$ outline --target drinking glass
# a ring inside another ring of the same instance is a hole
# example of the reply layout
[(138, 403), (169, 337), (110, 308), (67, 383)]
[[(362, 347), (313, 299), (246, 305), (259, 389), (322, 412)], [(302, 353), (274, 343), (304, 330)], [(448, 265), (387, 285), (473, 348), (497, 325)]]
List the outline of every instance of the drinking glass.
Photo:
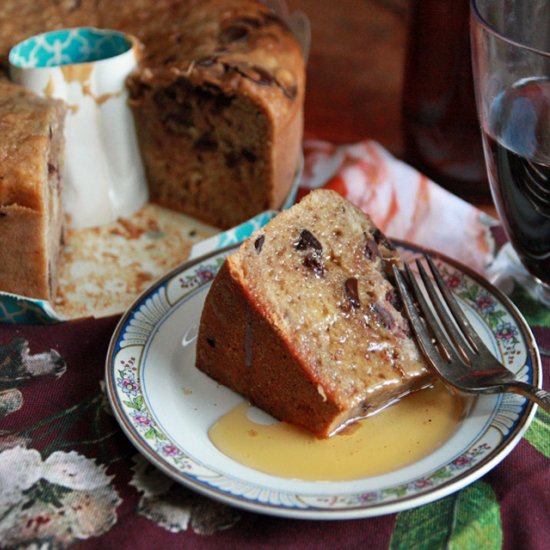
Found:
[[(478, 114), (481, 125), (485, 159), (492, 195), (502, 223), (512, 246), (525, 270), (514, 264), (514, 255), (508, 254), (512, 260), (510, 265), (499, 264), (499, 268), (517, 275), (533, 290), (540, 301), (550, 307), (550, 0), (471, 0), (471, 35), (473, 70)], [(500, 281), (497, 273), (495, 282)]]

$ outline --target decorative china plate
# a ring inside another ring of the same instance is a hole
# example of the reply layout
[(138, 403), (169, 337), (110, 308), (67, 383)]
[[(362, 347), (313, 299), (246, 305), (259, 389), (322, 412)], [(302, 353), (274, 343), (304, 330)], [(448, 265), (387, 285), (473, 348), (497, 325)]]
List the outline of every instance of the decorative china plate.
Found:
[[(208, 430), (212, 424), (242, 401), (242, 397), (219, 385), (194, 367), (196, 336), (203, 304), (212, 280), (233, 246), (207, 255), (183, 265), (161, 279), (139, 298), (122, 318), (113, 336), (107, 357), (106, 372), (108, 395), (118, 421), (133, 444), (153, 464), (177, 481), (197, 491), (231, 505), (258, 512), (287, 517), (318, 519), (336, 519), (368, 517), (397, 512), (434, 501), (466, 486), (482, 476), (504, 459), (519, 441), (534, 415), (535, 407), (521, 396), (510, 394), (480, 396), (476, 399), (457, 429), (436, 451), (416, 462), (387, 474), (350, 481), (316, 482), (287, 479), (263, 473), (238, 463), (221, 453), (209, 440)], [(537, 385), (541, 384), (541, 364), (533, 337), (527, 325), (513, 305), (486, 281), (465, 267), (433, 252), (448, 285), (459, 299), (470, 320), (496, 355), (521, 379)], [(408, 260), (419, 254), (419, 249), (404, 243), (398, 243), (403, 259)]]

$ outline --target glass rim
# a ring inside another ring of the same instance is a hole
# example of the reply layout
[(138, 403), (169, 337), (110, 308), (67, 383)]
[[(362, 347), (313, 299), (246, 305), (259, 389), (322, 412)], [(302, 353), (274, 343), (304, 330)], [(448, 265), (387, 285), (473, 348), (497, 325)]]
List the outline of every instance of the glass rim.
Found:
[(486, 31), (511, 45), (524, 49), (542, 56), (550, 58), (550, 51), (545, 51), (517, 41), (507, 36), (498, 30), (485, 19), (481, 13), (478, 7), (479, 0), (470, 0), (470, 4), (471, 10), (470, 9), (471, 16), (476, 18), (478, 22)]

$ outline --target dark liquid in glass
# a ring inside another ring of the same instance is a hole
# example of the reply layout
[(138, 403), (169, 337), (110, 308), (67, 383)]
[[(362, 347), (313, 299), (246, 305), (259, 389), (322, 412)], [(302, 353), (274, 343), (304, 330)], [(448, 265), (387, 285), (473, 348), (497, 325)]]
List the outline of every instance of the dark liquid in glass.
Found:
[(534, 78), (523, 80), (496, 98), (492, 107), (489, 120), (490, 127), (483, 132), (483, 139), (487, 154), (489, 177), (496, 205), (508, 236), (526, 268), (536, 277), (550, 285), (550, 83), (548, 79)]
[(459, 196), (475, 202), (490, 202), (490, 195), (484, 163), (479, 121), (476, 110), (469, 39), (469, 0), (412, 0), (403, 96), (403, 124), (406, 160), (436, 182)]

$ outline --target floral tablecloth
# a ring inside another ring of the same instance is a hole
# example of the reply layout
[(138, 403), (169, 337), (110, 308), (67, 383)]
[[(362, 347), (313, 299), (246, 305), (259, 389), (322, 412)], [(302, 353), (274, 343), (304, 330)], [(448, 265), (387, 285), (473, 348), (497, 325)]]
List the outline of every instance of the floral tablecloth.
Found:
[[(457, 493), (416, 509), (370, 519), (327, 522), (281, 519), (235, 509), (200, 496), (170, 480), (146, 462), (123, 435), (106, 399), (103, 378), (108, 344), (119, 316), (97, 319), (85, 319), (53, 325), (0, 325), (0, 545), (4, 548), (63, 548), (69, 546), (92, 548), (335, 548), (507, 548), (547, 548), (550, 537), (550, 417), (539, 410), (527, 433), (513, 452), (486, 476)], [(369, 212), (379, 226), (391, 236), (402, 238), (441, 251), (484, 273), (504, 237), (494, 221), (448, 193), (393, 157), (373, 141), (340, 148), (326, 142), (310, 141), (305, 144), (305, 168), (300, 194), (320, 185), (335, 189)], [(511, 294), (532, 328), (543, 354), (550, 348), (550, 312), (540, 307), (520, 286)], [(550, 357), (543, 355), (544, 378), (550, 377)]]

